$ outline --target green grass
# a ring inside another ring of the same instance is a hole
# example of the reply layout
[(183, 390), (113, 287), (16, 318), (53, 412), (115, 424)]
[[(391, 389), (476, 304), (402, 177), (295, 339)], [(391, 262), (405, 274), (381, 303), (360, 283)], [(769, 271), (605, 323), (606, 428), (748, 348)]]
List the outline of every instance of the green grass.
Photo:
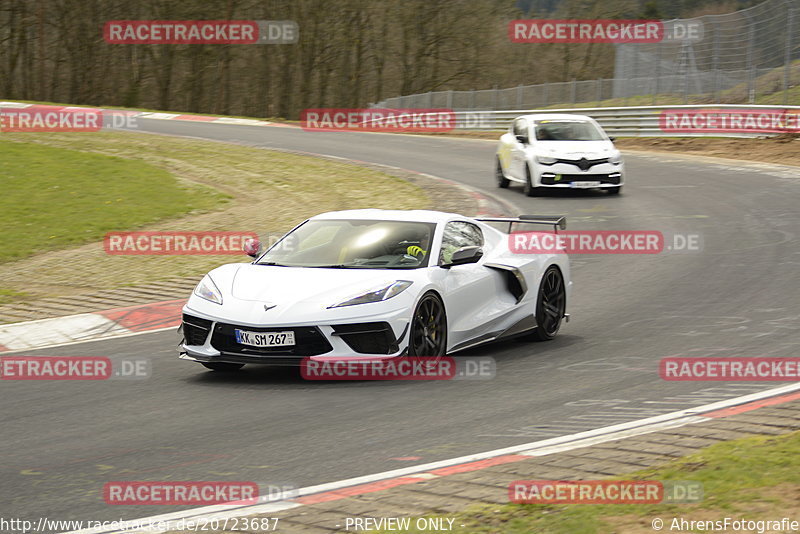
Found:
[[(788, 507), (797, 506), (791, 494), (796, 494), (799, 480), (797, 474), (800, 467), (800, 431), (779, 437), (752, 437), (718, 444), (673, 462), (662, 468), (642, 471), (619, 477), (623, 480), (689, 480), (703, 483), (704, 500), (696, 504), (619, 505), (541, 505), (519, 504), (494, 505), (488, 504), (474, 505), (462, 513), (447, 516), (455, 519), (453, 533), (488, 534), (528, 534), (532, 533), (563, 534), (602, 534), (607, 532), (648, 531), (653, 518), (659, 517), (666, 523), (663, 531), (669, 532), (669, 524), (673, 517), (683, 517), (687, 519), (720, 519), (726, 517), (745, 517), (749, 519), (779, 519), (786, 516)], [(413, 529), (407, 532), (422, 532)]]
[[(0, 183), (14, 183), (6, 189), (15, 191), (15, 198), (0, 199), (0, 230), (4, 254), (22, 254), (59, 247), (63, 248), (0, 263), (0, 288), (27, 301), (184, 277), (197, 277), (223, 263), (243, 261), (244, 256), (185, 256), (107, 255), (101, 240), (107, 229), (162, 231), (251, 231), (267, 238), (281, 235), (306, 218), (322, 212), (355, 208), (426, 209), (433, 205), (424, 187), (368, 167), (320, 158), (204, 140), (127, 132), (66, 133), (4, 133), (0, 139)], [(17, 214), (5, 213), (8, 206), (16, 206)]]
[(27, 294), (23, 292), (7, 289), (0, 287), (0, 304), (6, 304), (18, 301), (18, 300), (27, 296)]
[(42, 252), (100, 240), (107, 231), (127, 230), (194, 211), (209, 209), (224, 200), (224, 195), (210, 188), (196, 187), (189, 188), (181, 184), (167, 171), (140, 161), (30, 143), (6, 142), (0, 139), (0, 181), (3, 185), (3, 193), (0, 197), (0, 263), (23, 258)]

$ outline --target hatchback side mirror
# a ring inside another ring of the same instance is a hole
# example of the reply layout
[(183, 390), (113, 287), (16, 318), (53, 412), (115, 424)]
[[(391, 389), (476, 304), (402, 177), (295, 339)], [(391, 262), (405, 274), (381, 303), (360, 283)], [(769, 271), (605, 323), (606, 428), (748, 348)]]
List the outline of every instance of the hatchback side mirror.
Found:
[(515, 137), (517, 141), (523, 144), (528, 144), (529, 142), (529, 140), (527, 136), (523, 135), (516, 135)]

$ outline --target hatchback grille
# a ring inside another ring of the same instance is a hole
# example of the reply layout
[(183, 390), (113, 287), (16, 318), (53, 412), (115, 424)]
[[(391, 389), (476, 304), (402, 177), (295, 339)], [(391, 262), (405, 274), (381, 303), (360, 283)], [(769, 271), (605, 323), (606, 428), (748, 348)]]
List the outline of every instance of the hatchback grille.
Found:
[(556, 180), (556, 176), (542, 176), (541, 181), (542, 184), (547, 185), (563, 184), (573, 182), (598, 181), (609, 184), (620, 184), (620, 178), (618, 174), (611, 175), (607, 174), (561, 174), (558, 180)]
[(563, 159), (557, 159), (557, 163), (571, 164), (578, 167), (582, 170), (587, 170), (596, 165), (606, 163), (609, 161), (608, 158), (604, 158), (594, 159), (590, 160), (585, 158), (582, 158), (577, 160)]

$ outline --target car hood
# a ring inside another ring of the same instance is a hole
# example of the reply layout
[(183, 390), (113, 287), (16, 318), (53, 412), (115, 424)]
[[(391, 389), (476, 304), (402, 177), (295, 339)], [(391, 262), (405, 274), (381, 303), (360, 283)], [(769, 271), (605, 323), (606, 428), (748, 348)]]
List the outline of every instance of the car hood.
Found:
[[(223, 301), (222, 305), (209, 302), (192, 293), (187, 305), (187, 312), (227, 322), (256, 325), (271, 324), (313, 324), (348, 318), (367, 317), (396, 308), (403, 309), (412, 306), (418, 291), (426, 287), (428, 274), (425, 268), (409, 270), (367, 269), (334, 269), (287, 267), (246, 264), (226, 264), (208, 273), (222, 294)], [(381, 286), (389, 284), (398, 280), (409, 280), (415, 283), (397, 296), (383, 302), (333, 308), (329, 307)]]
[(537, 144), (536, 153), (544, 156), (557, 157), (567, 159), (579, 159), (582, 157), (589, 159), (597, 159), (611, 156), (618, 153), (611, 141), (539, 141)]
[(238, 300), (282, 304), (303, 301), (319, 302), (329, 306), (354, 295), (354, 293), (371, 289), (377, 285), (388, 284), (398, 280), (407, 279), (404, 270), (342, 269), (286, 267), (247, 264), (238, 266), (233, 273), (228, 272), (222, 273), (212, 272), (211, 276), (216, 280), (217, 276), (225, 277), (226, 288), (222, 290)]
[(238, 306), (262, 308), (266, 305), (285, 310), (299, 306), (306, 310), (321, 310), (370, 290), (401, 280), (418, 281), (425, 278), (424, 269), (328, 269), (301, 267), (285, 267), (241, 263), (224, 265), (208, 273), (223, 295), (223, 307)]

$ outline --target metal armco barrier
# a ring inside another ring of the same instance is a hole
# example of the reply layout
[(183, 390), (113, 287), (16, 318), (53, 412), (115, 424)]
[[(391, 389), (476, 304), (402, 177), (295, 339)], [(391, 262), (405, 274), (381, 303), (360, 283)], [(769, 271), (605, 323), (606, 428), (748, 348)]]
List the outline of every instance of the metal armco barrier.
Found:
[(800, 106), (732, 105), (683, 105), (661, 106), (551, 109), (486, 111), (456, 111), (457, 129), (472, 130), (500, 130), (508, 128), (512, 120), (521, 115), (537, 113), (561, 113), (586, 115), (595, 119), (609, 135), (627, 137), (750, 137), (774, 136), (780, 133), (768, 129), (756, 132), (733, 132), (719, 131), (707, 132), (687, 131), (671, 132), (662, 130), (660, 119), (663, 110), (699, 111), (724, 111), (728, 113), (761, 110), (765, 112), (781, 112), (795, 115), (798, 120), (792, 131), (800, 133)]

